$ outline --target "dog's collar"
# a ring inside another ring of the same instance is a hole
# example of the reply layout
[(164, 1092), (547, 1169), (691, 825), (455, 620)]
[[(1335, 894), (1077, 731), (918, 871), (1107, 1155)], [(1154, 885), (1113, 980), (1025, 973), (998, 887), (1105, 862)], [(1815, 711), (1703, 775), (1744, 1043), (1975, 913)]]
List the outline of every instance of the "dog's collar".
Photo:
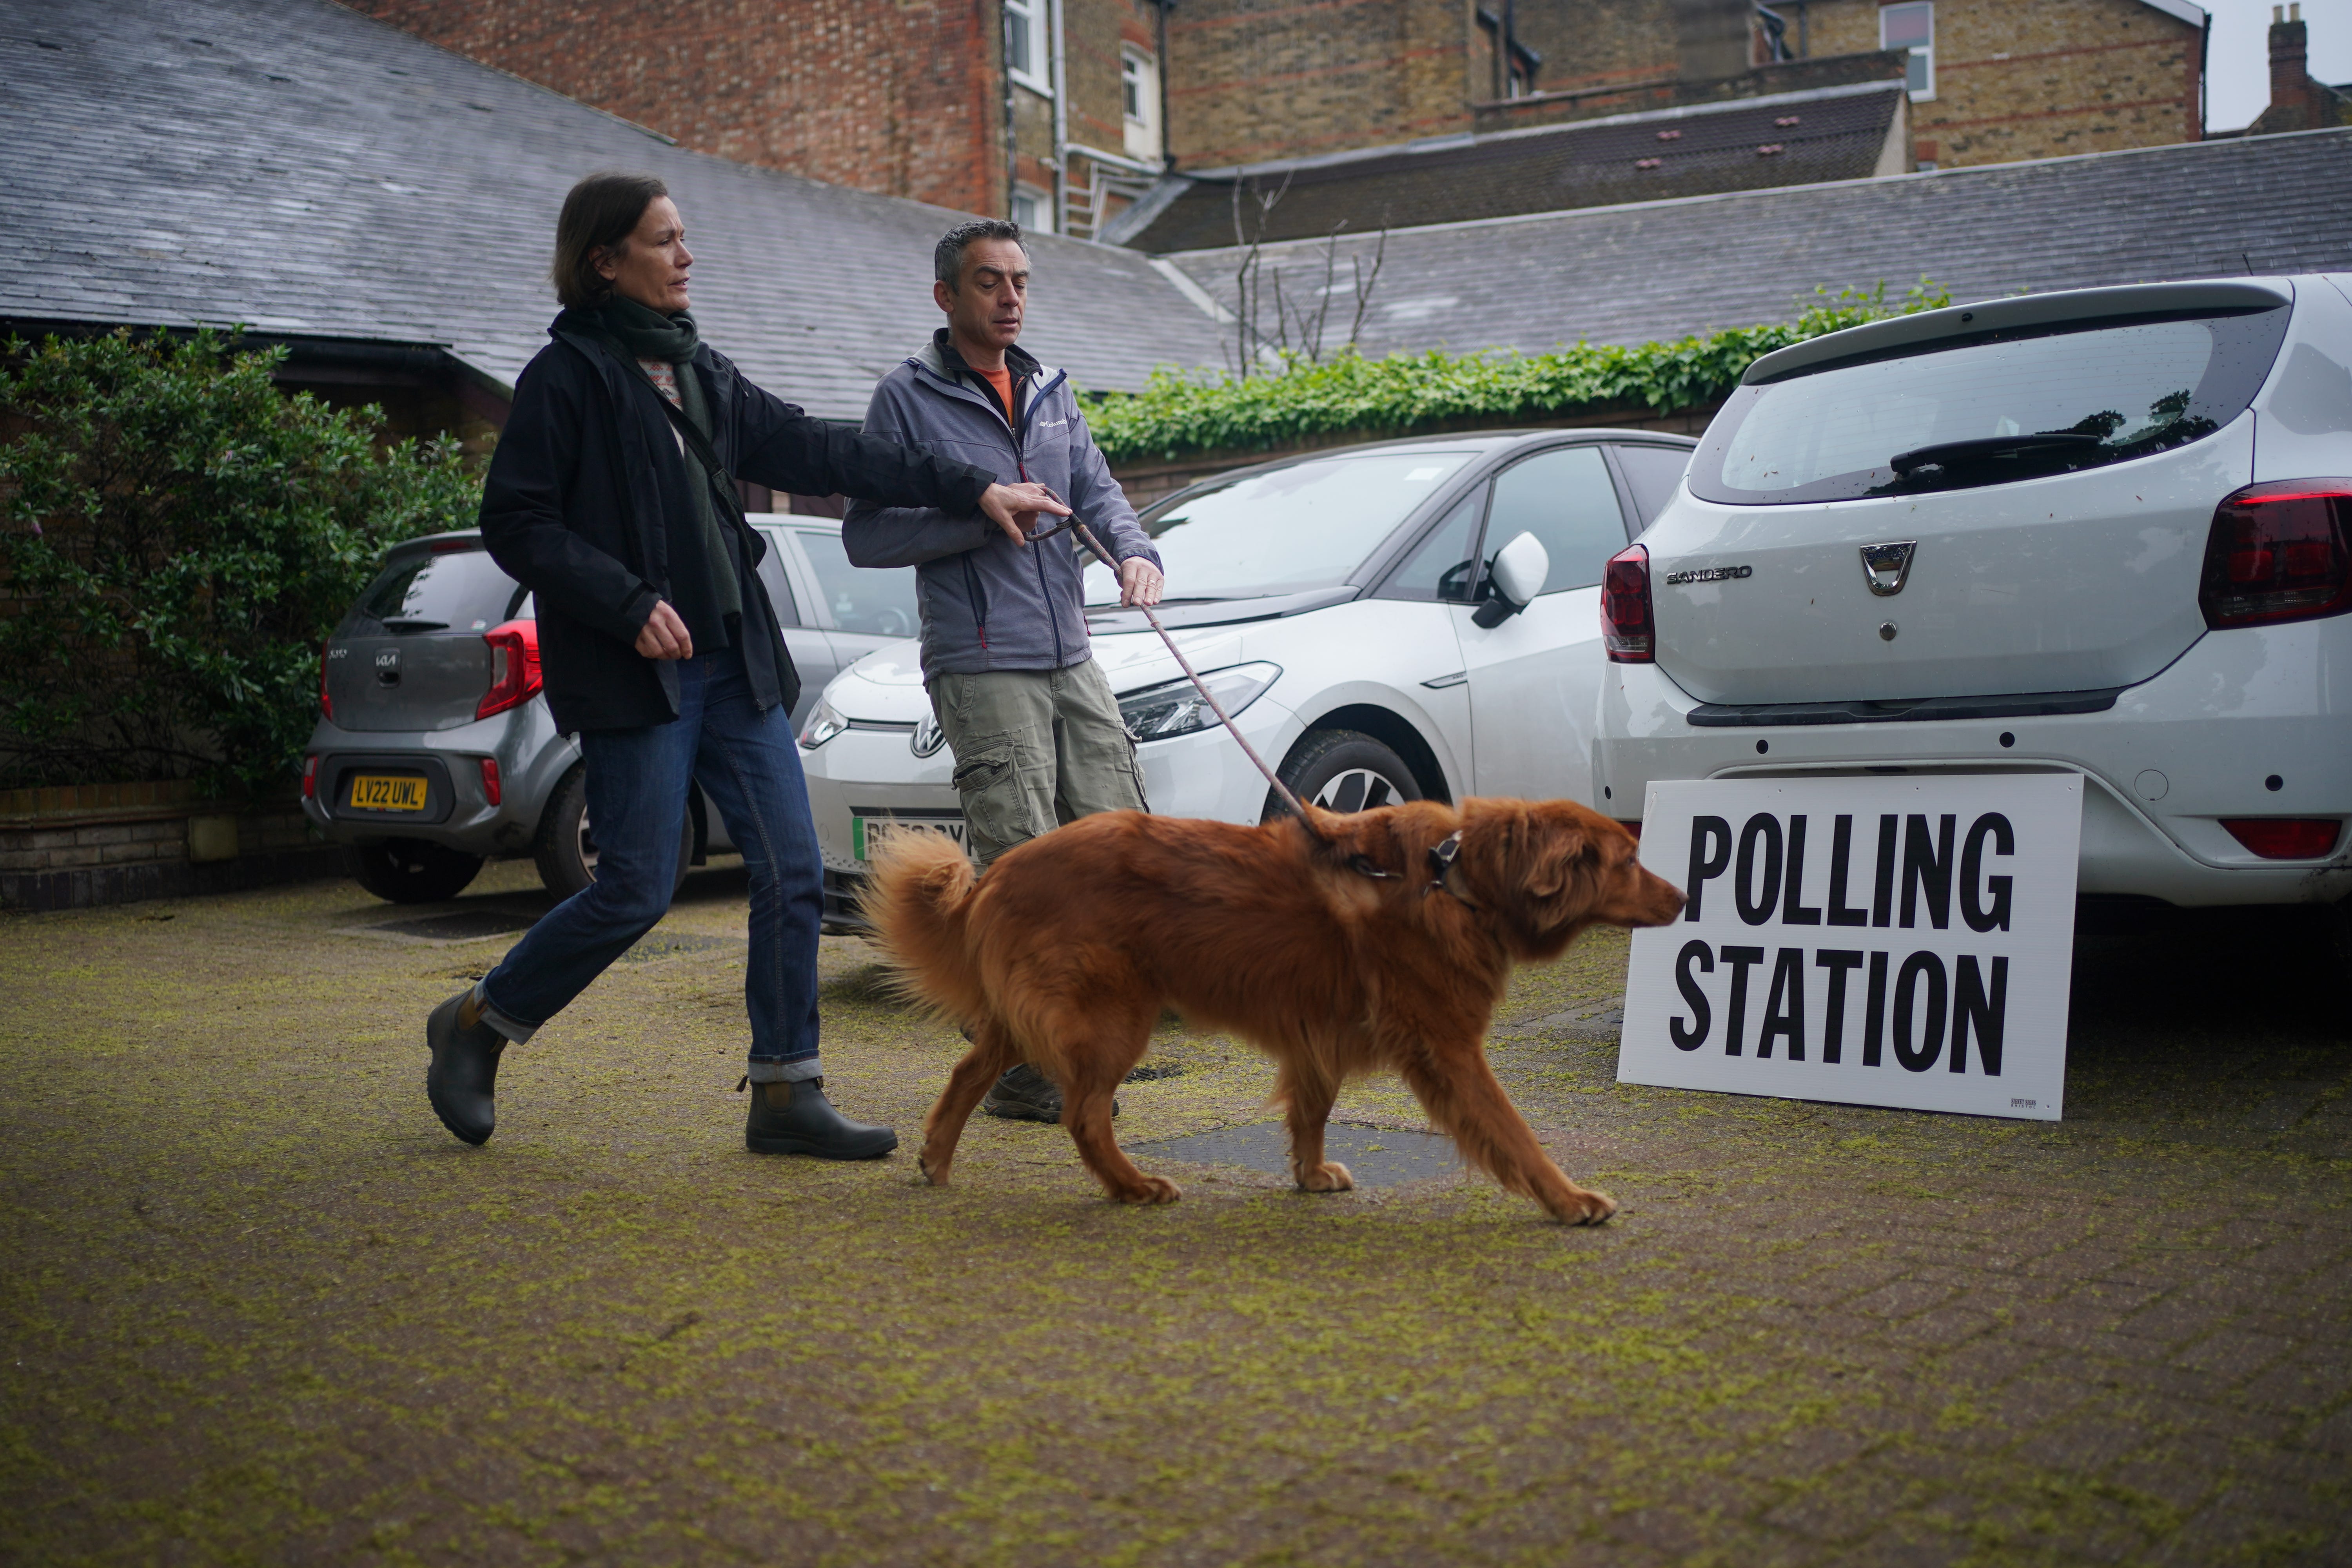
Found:
[(1469, 902), (1447, 887), (1447, 879), (1458, 858), (1462, 847), (1463, 830), (1457, 829), (1429, 849), (1427, 855), (1433, 875), (1432, 879), (1423, 890), (1423, 894), (1444, 890), (1465, 904)]

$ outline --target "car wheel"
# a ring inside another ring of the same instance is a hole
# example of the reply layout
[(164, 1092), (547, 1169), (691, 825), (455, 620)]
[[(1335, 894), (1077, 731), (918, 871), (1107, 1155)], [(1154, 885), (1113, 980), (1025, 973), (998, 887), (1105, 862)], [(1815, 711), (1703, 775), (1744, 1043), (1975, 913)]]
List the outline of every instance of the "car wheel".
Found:
[[(1414, 774), (1390, 747), (1363, 732), (1334, 729), (1309, 731), (1278, 772), (1282, 781), (1301, 801), (1337, 813), (1351, 813), (1423, 797)], [(1266, 816), (1279, 815), (1286, 808), (1269, 792)]]
[[(544, 813), (534, 847), (534, 858), (544, 886), (559, 900), (583, 891), (593, 882), (600, 853), (594, 840), (587, 807), (583, 765), (572, 768), (556, 788)], [(689, 868), (693, 847), (692, 811), (688, 813), (684, 823), (673, 893), (683, 884)]]
[(484, 858), (425, 841), (397, 838), (380, 845), (351, 847), (346, 853), (350, 873), (369, 893), (397, 903), (433, 902), (453, 898), (473, 881), (484, 864)]

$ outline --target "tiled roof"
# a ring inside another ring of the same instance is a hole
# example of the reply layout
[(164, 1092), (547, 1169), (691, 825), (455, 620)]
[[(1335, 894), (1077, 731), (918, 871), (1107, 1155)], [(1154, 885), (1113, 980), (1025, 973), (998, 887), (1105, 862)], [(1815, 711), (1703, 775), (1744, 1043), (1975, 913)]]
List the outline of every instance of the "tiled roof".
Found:
[[(545, 274), (562, 195), (579, 175), (614, 165), (658, 174), (677, 195), (697, 254), (695, 310), (707, 336), (763, 385), (828, 417), (862, 416), (874, 380), (924, 340), (941, 319), (929, 300), (929, 247), (957, 214), (689, 153), (622, 121), (320, 0), (0, 0), (0, 132), (9, 193), (0, 206), (0, 319), (172, 324), (238, 321), (288, 336), (439, 344), (507, 384), (539, 347), (556, 307)], [(1137, 387), (1153, 364), (1215, 363), (1218, 329), (1135, 253), (1043, 236), (1035, 242), (1032, 324), (1024, 343), (1093, 387)]]
[[(1961, 301), (2032, 291), (2205, 276), (2352, 269), (2352, 128), (2205, 142), (1391, 232), (1360, 339), (1366, 352), (1504, 346), (1533, 351), (1577, 342), (1629, 343), (1789, 319), (1813, 300), (1813, 288), (1885, 285), (1894, 296), (1926, 274)], [(1265, 270), (1282, 268), (1287, 299), (1322, 281), (1325, 244), (1308, 239), (1265, 247), (1257, 294), (1272, 299)], [(1227, 308), (1234, 304), (1235, 256), (1229, 248), (1166, 257)], [(1374, 241), (1365, 236), (1339, 243), (1338, 275), (1345, 290), (1352, 256), (1370, 259)]]
[[(1906, 95), (1900, 81), (1870, 83), (1620, 116), (1178, 176), (1185, 184), (1139, 232), (1118, 236), (1125, 244), (1153, 253), (1236, 244), (1234, 185), (1240, 184), (1243, 238), (1320, 238), (1339, 228), (1358, 232), (1865, 177), (1908, 165), (1884, 162)], [(1277, 197), (1261, 220), (1254, 198)]]

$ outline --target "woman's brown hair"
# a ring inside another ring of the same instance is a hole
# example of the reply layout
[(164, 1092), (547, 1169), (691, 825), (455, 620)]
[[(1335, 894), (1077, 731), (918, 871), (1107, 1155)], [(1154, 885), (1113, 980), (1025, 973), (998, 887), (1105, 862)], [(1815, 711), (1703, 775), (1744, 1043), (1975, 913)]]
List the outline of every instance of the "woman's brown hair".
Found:
[(575, 310), (595, 305), (610, 295), (612, 285), (595, 269), (596, 253), (616, 247), (633, 233), (652, 201), (668, 195), (667, 184), (655, 176), (607, 171), (585, 176), (571, 188), (561, 210), (551, 276), (561, 303)]

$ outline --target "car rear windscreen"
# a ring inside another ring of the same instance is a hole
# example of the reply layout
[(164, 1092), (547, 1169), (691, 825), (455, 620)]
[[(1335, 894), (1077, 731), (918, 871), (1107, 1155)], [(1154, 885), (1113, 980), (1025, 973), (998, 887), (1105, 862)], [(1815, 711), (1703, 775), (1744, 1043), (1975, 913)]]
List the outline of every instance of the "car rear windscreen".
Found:
[(2289, 310), (2280, 309), (2000, 332), (1830, 365), (1737, 390), (1711, 426), (1688, 475), (1692, 491), (1706, 500), (1735, 504), (1808, 502), (1983, 486), (2096, 467), (2175, 447), (2215, 432), (2248, 407), (2283, 340)]
[(393, 556), (358, 602), (346, 624), (347, 634), (362, 634), (376, 630), (480, 632), (513, 616), (525, 595), (485, 551), (475, 549), (440, 552), (402, 552)]

